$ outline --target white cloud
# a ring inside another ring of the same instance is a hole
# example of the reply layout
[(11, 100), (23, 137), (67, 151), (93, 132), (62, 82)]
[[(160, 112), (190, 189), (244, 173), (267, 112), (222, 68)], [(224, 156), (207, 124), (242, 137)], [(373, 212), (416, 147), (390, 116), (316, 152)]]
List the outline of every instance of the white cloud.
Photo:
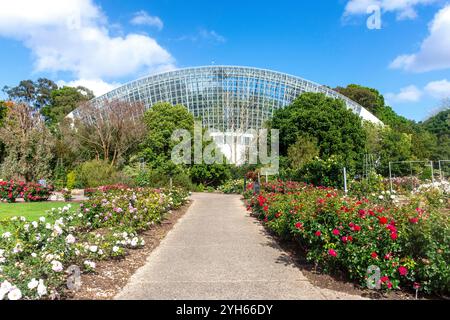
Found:
[(140, 12), (136, 12), (134, 16), (130, 22), (134, 25), (142, 25), (153, 26), (159, 29), (160, 30), (162, 30), (164, 25), (162, 21), (159, 17), (150, 15), (145, 11), (138, 11)]
[(396, 13), (397, 20), (411, 19), (415, 19), (417, 15), (416, 7), (420, 5), (428, 5), (436, 2), (439, 0), (351, 0), (347, 2), (345, 10), (344, 16), (359, 15), (363, 15), (367, 14), (367, 9), (371, 6), (378, 5), (383, 12), (389, 12)]
[(389, 102), (397, 103), (414, 102), (418, 102), (421, 98), (423, 94), (421, 90), (415, 86), (411, 85), (403, 88), (401, 88), (399, 93), (388, 93), (387, 92), (386, 97)]
[(450, 68), (450, 4), (449, 4), (438, 12), (429, 26), (429, 35), (422, 43), (418, 52), (414, 54), (400, 55), (389, 66), (394, 69), (403, 69), (407, 71), (420, 72), (424, 72)]
[(179, 41), (183, 41), (187, 40), (193, 42), (198, 42), (202, 41), (211, 43), (216, 44), (221, 44), (226, 42), (226, 38), (215, 31), (213, 30), (209, 30), (201, 28), (202, 29), (199, 29), (197, 33), (192, 35), (184, 35), (174, 40)]
[(438, 81), (434, 81), (427, 84), (424, 89), (428, 94), (435, 98), (442, 99), (446, 98), (450, 98), (450, 82), (446, 79), (445, 79)]
[(69, 81), (67, 82), (62, 80), (57, 82), (58, 86), (62, 87), (65, 86), (75, 87), (82, 86), (93, 91), (96, 96), (100, 96), (107, 93), (120, 86), (121, 84), (116, 82), (112, 83), (108, 83), (100, 79), (78, 79), (80, 80)]
[(216, 32), (217, 31), (211, 30), (201, 29), (199, 33), (200, 37), (204, 39), (212, 42), (221, 43), (225, 43), (226, 41), (225, 37), (224, 37)]
[(68, 72), (78, 79), (93, 79), (118, 78), (161, 69), (169, 69), (174, 68), (174, 60), (170, 53), (160, 46), (155, 39), (148, 36), (133, 33), (122, 36), (114, 36), (110, 34), (111, 27), (101, 9), (91, 0), (67, 0), (63, 1), (51, 0), (15, 0), (13, 1), (0, 1), (0, 37), (12, 38), (22, 42), (32, 52), (35, 62), (35, 72)]

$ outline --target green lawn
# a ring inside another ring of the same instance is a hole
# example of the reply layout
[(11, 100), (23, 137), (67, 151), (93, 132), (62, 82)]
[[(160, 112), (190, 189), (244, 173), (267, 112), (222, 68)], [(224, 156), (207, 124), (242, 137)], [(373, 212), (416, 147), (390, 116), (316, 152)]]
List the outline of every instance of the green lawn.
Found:
[[(14, 203), (10, 204), (6, 203), (0, 203), (0, 221), (3, 221), (14, 216), (23, 216), (30, 221), (36, 220), (42, 216), (46, 216), (46, 211), (50, 210), (53, 208), (63, 207), (68, 204), (64, 202), (37, 202), (35, 203)], [(71, 203), (73, 209), (79, 209), (79, 203)]]

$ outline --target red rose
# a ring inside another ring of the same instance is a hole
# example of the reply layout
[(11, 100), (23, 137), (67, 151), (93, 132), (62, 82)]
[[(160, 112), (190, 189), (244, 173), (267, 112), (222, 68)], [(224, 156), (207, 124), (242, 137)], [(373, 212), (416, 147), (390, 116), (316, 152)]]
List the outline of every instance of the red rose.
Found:
[(384, 256), (384, 257), (386, 260), (390, 260), (392, 256), (392, 255), (393, 254), (389, 253)]
[(401, 265), (398, 269), (399, 272), (401, 276), (406, 276), (408, 272), (408, 269), (406, 267), (402, 266)]
[(385, 283), (389, 281), (389, 277), (385, 276), (384, 276), (380, 278), (380, 281), (383, 283)]
[(340, 233), (341, 232), (337, 229), (335, 229), (331, 232), (335, 235), (339, 235)]
[(417, 290), (421, 287), (420, 284), (421, 283), (414, 282), (413, 287), (416, 291)]
[(328, 254), (334, 257), (338, 256), (337, 255), (337, 252), (333, 249), (329, 249), (328, 252)]
[(376, 259), (378, 256), (379, 255), (375, 252), (372, 252), (371, 255), (372, 258)]
[(322, 233), (320, 232), (322, 231), (316, 231), (315, 234), (317, 237), (320, 237)]
[(398, 237), (399, 236), (395, 233), (391, 233), (390, 237), (391, 237), (392, 240), (396, 240)]
[(295, 225), (295, 226), (297, 229), (301, 229), (303, 226), (304, 225), (300, 222), (297, 222)]
[(386, 217), (378, 217), (379, 221), (379, 223), (383, 225), (386, 224), (387, 224), (388, 220)]
[(353, 229), (355, 231), (360, 231), (361, 229), (361, 227), (357, 225), (355, 225)]
[(418, 222), (418, 218), (416, 216), (415, 218), (411, 218), (409, 219), (410, 223), (415, 224), (419, 223)]
[(266, 213), (269, 209), (267, 205), (266, 206), (265, 205), (263, 209)]

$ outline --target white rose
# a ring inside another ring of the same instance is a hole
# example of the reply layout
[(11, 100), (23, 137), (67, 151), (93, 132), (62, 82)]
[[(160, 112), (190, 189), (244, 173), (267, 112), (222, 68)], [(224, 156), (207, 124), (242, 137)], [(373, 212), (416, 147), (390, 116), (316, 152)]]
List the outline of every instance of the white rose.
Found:
[(94, 245), (95, 246), (91, 246), (90, 245), (89, 250), (94, 253), (97, 252), (98, 248), (98, 247)]
[(43, 280), (41, 280), (43, 279), (39, 280), (39, 283), (37, 288), (37, 292), (40, 297), (46, 295), (47, 293), (47, 289), (44, 284)]
[(38, 257), (37, 256), (37, 254), (35, 253), (31, 253), (31, 256), (34, 258)]
[(20, 290), (17, 288), (15, 288), (11, 290), (8, 294), (8, 299), (11, 300), (20, 300), (22, 298), (22, 294)]
[(45, 217), (40, 217), (39, 220), (40, 222), (44, 223), (46, 221)]
[(32, 290), (36, 288), (39, 284), (39, 282), (35, 279), (33, 278), (28, 284), (28, 286), (27, 284), (28, 289)]
[(55, 224), (54, 229), (54, 233), (57, 235), (61, 235), (63, 232), (63, 230), (59, 227), (60, 226)]
[(71, 244), (75, 243), (76, 239), (75, 238), (72, 234), (69, 234), (66, 238), (66, 240), (65, 238), (67, 244)]
[(63, 266), (62, 263), (56, 260), (54, 260), (51, 262), (52, 266), (52, 270), (56, 272), (61, 272), (63, 270)]
[(36, 229), (38, 227), (38, 223), (35, 221), (34, 221), (31, 223), (34, 228)]
[(114, 246), (112, 249), (113, 252), (115, 253), (119, 251), (119, 247), (118, 246)]
[(94, 262), (87, 260), (83, 263), (86, 265), (86, 266), (92, 269), (95, 269), (96, 265), (95, 262)]
[(0, 290), (4, 290), (8, 292), (11, 290), (12, 286), (13, 285), (9, 282), (5, 280), (0, 286)]
[(11, 237), (11, 233), (10, 232), (6, 232), (2, 234), (2, 238), (7, 239), (9, 239)]

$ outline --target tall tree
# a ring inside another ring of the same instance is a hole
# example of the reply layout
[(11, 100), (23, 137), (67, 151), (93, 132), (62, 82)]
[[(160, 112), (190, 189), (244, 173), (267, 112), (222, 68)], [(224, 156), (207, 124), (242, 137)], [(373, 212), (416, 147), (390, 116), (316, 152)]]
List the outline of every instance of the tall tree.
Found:
[(351, 84), (346, 87), (338, 87), (334, 89), (340, 93), (358, 103), (376, 116), (387, 125), (389, 125), (397, 130), (410, 134), (413, 133), (415, 124), (413, 121), (409, 120), (404, 117), (399, 115), (389, 106), (385, 104), (385, 100), (382, 94), (380, 94), (378, 90), (354, 84)]
[(25, 103), (29, 105), (35, 109), (39, 109), (49, 104), (50, 104), (52, 91), (58, 89), (58, 86), (51, 80), (44, 78), (39, 78), (36, 82), (29, 80), (24, 80), (20, 82), (18, 86), (12, 87), (6, 86), (2, 89), (8, 96), (9, 100), (15, 101), (21, 103)]
[(8, 109), (3, 125), (0, 129), (0, 138), (5, 146), (6, 156), (0, 168), (0, 174), (3, 179), (15, 179), (27, 181), (36, 181), (43, 178), (47, 179), (51, 177), (51, 163), (53, 156), (53, 137), (39, 114), (35, 112), (27, 104), (18, 104)]
[(450, 160), (450, 98), (442, 101), (441, 111), (420, 124), (422, 128), (423, 128), (435, 135), (437, 140), (435, 151), (433, 154), (433, 160)]
[(362, 126), (362, 119), (346, 107), (345, 103), (341, 100), (331, 98), (319, 93), (305, 93), (300, 96), (290, 105), (285, 108), (277, 110), (269, 124), (273, 129), (280, 129), (280, 155), (286, 156), (289, 147), (295, 143), (300, 135), (306, 134), (317, 139), (320, 152), (320, 157), (325, 158), (335, 155), (345, 160), (347, 166), (356, 167), (356, 162), (361, 160), (365, 150), (366, 134)]
[(164, 166), (170, 160), (172, 151), (177, 142), (171, 140), (173, 132), (178, 129), (183, 129), (188, 130), (192, 135), (194, 130), (194, 117), (184, 106), (178, 105), (173, 106), (169, 103), (157, 103), (145, 113), (144, 120), (148, 132), (141, 146), (141, 155), (148, 163), (152, 163), (156, 166)]
[(89, 102), (87, 102), (81, 105), (73, 121), (67, 120), (62, 127), (63, 133), (65, 140), (75, 152), (79, 152), (91, 155), (91, 159), (103, 160), (108, 161), (111, 165), (115, 165), (123, 161), (126, 154), (134, 150), (140, 142), (142, 138), (146, 134), (145, 126), (142, 120), (145, 107), (142, 103), (133, 103), (122, 101), (105, 101), (101, 106), (97, 106)]
[(73, 87), (65, 87), (55, 90), (51, 91), (51, 96), (50, 103), (42, 108), (41, 111), (42, 115), (46, 118), (47, 123), (51, 126), (53, 126), (62, 121), (67, 115), (78, 107), (82, 103), (90, 100), (95, 97), (92, 91), (84, 87), (79, 86), (75, 88)]

